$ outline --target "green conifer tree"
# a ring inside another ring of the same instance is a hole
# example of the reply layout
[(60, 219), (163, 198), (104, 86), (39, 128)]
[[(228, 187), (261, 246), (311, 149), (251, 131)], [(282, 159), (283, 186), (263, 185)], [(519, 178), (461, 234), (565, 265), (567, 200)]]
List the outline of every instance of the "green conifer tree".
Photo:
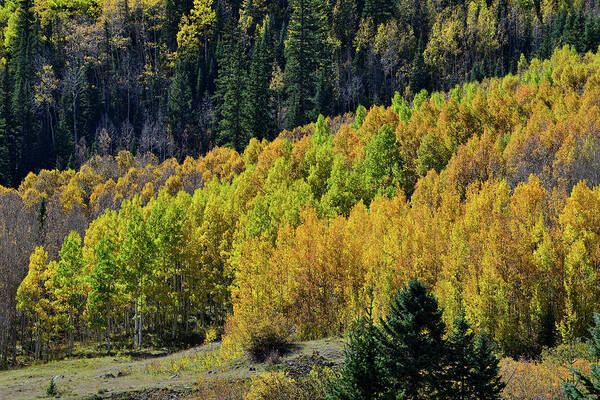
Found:
[(471, 391), (471, 395), (470, 399), (485, 400), (497, 400), (501, 398), (501, 394), (505, 386), (499, 374), (500, 369), (499, 364), (499, 359), (494, 355), (495, 346), (484, 333), (479, 333), (474, 344), (470, 359), (471, 369), (470, 383)]
[(192, 92), (190, 84), (189, 74), (184, 61), (179, 61), (172, 81), (169, 90), (167, 106), (167, 120), (171, 131), (174, 135), (179, 145), (183, 147), (183, 133), (194, 121)]
[(414, 279), (392, 299), (387, 316), (381, 321), (382, 327), (378, 338), (385, 360), (385, 368), (390, 380), (389, 388), (392, 398), (400, 396), (408, 400), (430, 398), (438, 398), (439, 393), (444, 386), (445, 362), (447, 358), (447, 351), (443, 337), (445, 329), (441, 311), (435, 298), (427, 292), (425, 285)]
[(363, 14), (363, 18), (371, 18), (376, 26), (387, 21), (392, 17), (395, 10), (395, 6), (396, 2), (387, 0), (365, 0), (364, 3)]
[(288, 102), (289, 110), (287, 114), (287, 124), (290, 128), (306, 124), (313, 113), (315, 106), (314, 102), (321, 71), (325, 66), (326, 60), (326, 36), (325, 32), (326, 20), (322, 7), (324, 2), (317, 0), (292, 0), (291, 5), (292, 13), (287, 31), (288, 36), (285, 42), (285, 56), (286, 60), (285, 77), (288, 93)]
[(499, 360), (493, 353), (493, 348), (491, 343), (484, 334), (474, 335), (463, 311), (454, 322), (454, 328), (448, 339), (448, 367), (445, 379), (449, 384), (445, 386), (447, 398), (467, 400), (496, 400), (500, 398), (504, 385), (499, 376)]
[(11, 123), (13, 129), (15, 142), (15, 161), (18, 177), (22, 177), (28, 172), (34, 169), (39, 160), (39, 134), (35, 122), (31, 100), (34, 75), (34, 58), (36, 46), (36, 24), (32, 0), (19, 0), (16, 4), (16, 19), (15, 37), (12, 46), (11, 62), (14, 73), (14, 81), (11, 111), (12, 116)]
[(244, 112), (244, 99), (246, 98), (247, 76), (243, 43), (236, 38), (241, 34), (237, 27), (223, 48), (223, 56), (220, 63), (220, 69), (216, 93), (218, 104), (217, 112), (219, 119), (216, 141), (218, 145), (230, 147), (241, 152), (247, 144), (252, 133), (247, 130), (249, 125), (245, 120), (246, 116)]
[(384, 367), (384, 360), (377, 339), (377, 329), (374, 325), (370, 308), (366, 316), (358, 320), (349, 337), (345, 350), (345, 362), (339, 377), (328, 384), (326, 390), (327, 400), (357, 400), (382, 398), (389, 384)]
[(268, 15), (263, 22), (261, 30), (262, 32), (255, 45), (250, 64), (245, 97), (244, 112), (245, 116), (244, 121), (246, 125), (245, 130), (253, 137), (272, 140), (275, 133), (274, 112), (274, 106), (270, 87), (271, 81), (273, 58), (273, 49), (271, 25), (271, 21)]
[(424, 48), (423, 40), (422, 36), (419, 40), (418, 46), (413, 59), (412, 66), (409, 79), (409, 83), (410, 87), (414, 93), (418, 93), (420, 90), (428, 88), (428, 74), (427, 67), (425, 63), (423, 54)]
[(0, 185), (7, 186), (13, 184), (14, 168), (14, 146), (9, 125), (10, 117), (10, 109), (9, 78), (8, 65), (6, 62), (0, 76)]

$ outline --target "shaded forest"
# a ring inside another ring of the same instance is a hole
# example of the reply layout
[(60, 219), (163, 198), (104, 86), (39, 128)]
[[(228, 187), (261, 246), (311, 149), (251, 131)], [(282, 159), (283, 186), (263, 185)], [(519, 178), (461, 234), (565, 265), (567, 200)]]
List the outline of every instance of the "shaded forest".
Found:
[(315, 121), (318, 115), (341, 115), (362, 105), (388, 105), (396, 91), (407, 100), (422, 90), (448, 90), (465, 81), (517, 73), (520, 61), (549, 58), (554, 48), (567, 44), (582, 52), (596, 49), (600, 41), (599, 5), (594, 1), (520, 0), (475, 0), (471, 2), (450, 0), (291, 0), (56, 0), (2, 0), (0, 10), (0, 184), (16, 187), (30, 170), (78, 168), (94, 155), (107, 156), (126, 149), (134, 155), (152, 152), (161, 160), (204, 155), (216, 146), (228, 146), (241, 153), (252, 138), (273, 140), (281, 131)]

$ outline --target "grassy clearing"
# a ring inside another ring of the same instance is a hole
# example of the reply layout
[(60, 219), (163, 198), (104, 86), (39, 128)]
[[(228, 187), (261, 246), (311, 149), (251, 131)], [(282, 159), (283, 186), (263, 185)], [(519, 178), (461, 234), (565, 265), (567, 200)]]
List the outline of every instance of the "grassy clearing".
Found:
[[(51, 378), (55, 376), (65, 376), (55, 381), (60, 399), (95, 399), (99, 398), (126, 399), (132, 398), (125, 393), (144, 392), (136, 398), (160, 400), (173, 398), (173, 391), (186, 392), (181, 398), (188, 400), (227, 399), (240, 399), (247, 388), (248, 382), (254, 375), (283, 368), (282, 365), (304, 358), (310, 358), (315, 353), (336, 364), (343, 362), (343, 340), (332, 338), (296, 344), (290, 353), (282, 357), (281, 363), (274, 365), (253, 363), (245, 356), (240, 348), (230, 347), (215, 343), (160, 357), (143, 359), (134, 359), (128, 356), (121, 356), (73, 359), (37, 365), (22, 369), (0, 372), (0, 399), (38, 399), (47, 398), (46, 391)], [(576, 354), (565, 357), (559, 352), (555, 352), (538, 361), (516, 361), (506, 358), (501, 361), (501, 375), (508, 384), (502, 398), (509, 400), (549, 400), (562, 397), (561, 382), (570, 376), (569, 365), (589, 371), (589, 363)], [(98, 375), (112, 374), (116, 378), (97, 378)]]
[[(253, 363), (245, 356), (240, 348), (225, 346), (215, 343), (161, 357), (137, 360), (127, 356), (117, 356), (66, 360), (36, 365), (21, 369), (0, 372), (0, 399), (33, 399), (46, 398), (46, 390), (52, 377), (64, 376), (56, 381), (56, 387), (61, 399), (104, 398), (120, 393), (156, 389), (183, 390), (188, 389), (202, 392), (205, 388), (220, 385), (227, 388), (250, 379), (253, 375), (265, 372), (270, 366)], [(283, 360), (309, 355), (316, 351), (328, 359), (338, 362), (343, 360), (343, 343), (341, 339), (326, 339), (298, 344)], [(96, 378), (110, 373), (116, 378)]]

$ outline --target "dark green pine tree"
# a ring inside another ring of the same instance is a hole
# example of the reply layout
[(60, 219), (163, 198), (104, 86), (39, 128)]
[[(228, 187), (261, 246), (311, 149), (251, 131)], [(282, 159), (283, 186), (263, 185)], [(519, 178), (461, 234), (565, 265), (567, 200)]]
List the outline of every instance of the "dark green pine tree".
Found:
[(363, 14), (363, 18), (371, 18), (376, 26), (380, 24), (388, 21), (393, 15), (395, 10), (395, 6), (396, 2), (388, 0), (365, 0), (364, 3)]
[(552, 28), (551, 37), (552, 48), (561, 47), (564, 43), (563, 34), (564, 30), (567, 20), (567, 14), (563, 11), (561, 11), (554, 20)]
[[(223, 48), (223, 56), (220, 62), (220, 70), (218, 75), (216, 96), (218, 104), (217, 112), (218, 118), (218, 126), (216, 140), (217, 144), (221, 146), (227, 146), (235, 149), (240, 152), (245, 148), (250, 138), (250, 134), (247, 130), (248, 125), (245, 121), (244, 108), (244, 101), (246, 88), (247, 76), (244, 47), (242, 41), (237, 39), (240, 35), (233, 34), (226, 43)], [(233, 31), (239, 33), (239, 29)]]
[(9, 127), (10, 111), (10, 98), (9, 75), (7, 63), (6, 62), (0, 76), (0, 185), (7, 186), (13, 184), (14, 170), (14, 145)]
[(65, 111), (68, 107), (66, 95), (61, 96), (58, 119), (56, 134), (56, 152), (57, 160), (56, 164), (59, 169), (68, 168), (69, 160), (73, 160), (74, 150), (74, 143), (73, 139), (72, 126), (69, 122)]
[(544, 28), (542, 43), (540, 47), (537, 52), (537, 56), (542, 59), (547, 59), (551, 56), (553, 48), (553, 32), (550, 26), (546, 25)]
[(409, 79), (409, 83), (410, 87), (414, 93), (418, 93), (423, 89), (428, 89), (428, 74), (427, 67), (425, 63), (423, 54), (424, 48), (422, 36), (419, 40), (418, 46), (413, 59), (411, 71)]
[(501, 398), (501, 394), (505, 386), (499, 374), (499, 360), (494, 354), (495, 346), (484, 333), (480, 333), (477, 337), (473, 348), (472, 357), (470, 357), (471, 365), (471, 372), (470, 381), (472, 400), (497, 400)]
[(315, 107), (314, 101), (321, 70), (326, 64), (326, 18), (322, 8), (324, 3), (320, 0), (292, 0), (290, 4), (292, 11), (285, 43), (285, 56), (286, 60), (285, 73), (285, 81), (287, 88), (289, 109), (287, 115), (287, 126), (291, 128), (308, 123)]
[(179, 25), (182, 15), (181, 9), (178, 5), (176, 0), (165, 0), (165, 13), (162, 31), (161, 34), (161, 42), (165, 44), (169, 50), (174, 51), (177, 46), (177, 34), (179, 29)]
[(584, 27), (584, 37), (583, 39), (585, 47), (585, 51), (597, 51), (598, 47), (600, 43), (600, 19), (597, 19), (590, 15), (588, 15), (585, 20)]
[(12, 47), (11, 61), (14, 74), (14, 81), (11, 111), (11, 122), (15, 144), (15, 161), (18, 179), (40, 164), (39, 134), (35, 121), (31, 99), (34, 75), (34, 55), (37, 43), (36, 38), (36, 23), (34, 14), (32, 10), (33, 0), (18, 0), (16, 7), (15, 37)]
[[(568, 381), (563, 383), (563, 391), (567, 400), (585, 400), (600, 399), (600, 364), (592, 364), (590, 367), (591, 371), (590, 375), (586, 375), (577, 369), (571, 369), (575, 377), (575, 382)], [(590, 353), (596, 360), (600, 359), (600, 314), (594, 314), (595, 326), (590, 329), (591, 339), (589, 342), (590, 349)]]
[(253, 137), (271, 140), (274, 138), (275, 130), (274, 113), (275, 113), (270, 86), (273, 64), (273, 50), (271, 23), (270, 17), (266, 16), (261, 27), (262, 32), (260, 37), (256, 42), (250, 63), (248, 80), (247, 81), (247, 89), (245, 94), (244, 117), (245, 131)]
[(564, 43), (572, 46), (579, 52), (583, 52), (585, 49), (585, 31), (584, 18), (582, 12), (578, 13), (572, 13), (568, 15), (564, 28), (563, 35), (563, 39)]
[(181, 137), (185, 128), (193, 122), (193, 102), (192, 91), (190, 85), (189, 74), (183, 62), (178, 62), (174, 76), (170, 86), (167, 104), (167, 121), (173, 134), (175, 135), (177, 141), (181, 141)]
[(453, 385), (448, 388), (450, 393), (458, 400), (471, 399), (471, 384), (470, 380), (471, 374), (471, 365), (470, 360), (473, 349), (474, 335), (470, 328), (463, 311), (455, 321), (453, 329), (448, 339), (450, 349), (449, 360), (450, 367), (449, 370), (449, 377)]
[(448, 340), (449, 348), (449, 354), (447, 374), (446, 378), (450, 383), (445, 394), (447, 398), (462, 400), (496, 400), (500, 398), (504, 385), (499, 376), (499, 360), (493, 353), (492, 344), (483, 333), (476, 337), (462, 312), (454, 323), (454, 328)]
[(350, 335), (345, 350), (345, 362), (338, 378), (330, 382), (326, 388), (327, 400), (357, 400), (382, 398), (389, 384), (384, 368), (383, 358), (377, 340), (377, 329), (374, 325), (370, 308), (366, 316), (358, 320)]
[(312, 100), (314, 108), (311, 114), (313, 120), (317, 118), (320, 115), (331, 115), (335, 113), (333, 106), (336, 104), (333, 92), (333, 88), (331, 84), (330, 75), (326, 69), (321, 69), (317, 83), (315, 95)]
[(390, 305), (390, 311), (382, 323), (381, 333), (378, 338), (385, 360), (385, 368), (391, 382), (389, 389), (393, 398), (400, 396), (408, 400), (439, 397), (441, 388), (447, 386), (445, 380), (444, 364), (447, 357), (447, 351), (443, 337), (445, 329), (445, 325), (442, 319), (442, 313), (435, 298), (427, 293), (425, 285), (413, 278), (406, 287), (395, 296)]

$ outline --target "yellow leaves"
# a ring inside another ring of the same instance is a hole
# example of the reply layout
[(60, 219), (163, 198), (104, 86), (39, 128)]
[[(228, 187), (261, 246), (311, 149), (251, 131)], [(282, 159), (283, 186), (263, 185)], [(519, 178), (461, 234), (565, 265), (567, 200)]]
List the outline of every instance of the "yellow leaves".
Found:
[(180, 29), (177, 35), (177, 41), (180, 53), (185, 54), (199, 51), (203, 44), (201, 40), (206, 39), (216, 21), (216, 16), (215, 12), (212, 8), (213, 0), (194, 0), (194, 6), (189, 15), (184, 15), (181, 20), (180, 25)]
[(17, 291), (17, 308), (25, 312), (35, 320), (34, 330), (48, 335), (52, 322), (56, 317), (54, 305), (54, 298), (52, 292), (52, 278), (56, 272), (57, 263), (53, 261), (48, 264), (48, 255), (43, 247), (36, 247), (30, 258), (28, 274), (22, 282)]
[(463, 35), (465, 31), (463, 20), (459, 14), (461, 12), (459, 8), (447, 8), (437, 16), (433, 26), (430, 38), (424, 53), (425, 63), (435, 66), (439, 66), (450, 61), (450, 57), (456, 57), (462, 50)]
[(38, 80), (34, 88), (34, 100), (36, 104), (48, 107), (54, 104), (54, 100), (53, 94), (58, 88), (59, 82), (55, 75), (52, 65), (43, 65), (42, 70), (37, 73)]

